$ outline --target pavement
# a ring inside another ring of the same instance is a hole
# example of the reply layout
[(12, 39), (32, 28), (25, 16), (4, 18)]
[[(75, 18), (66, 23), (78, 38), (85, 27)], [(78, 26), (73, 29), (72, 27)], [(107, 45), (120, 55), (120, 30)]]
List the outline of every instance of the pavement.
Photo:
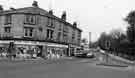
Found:
[(106, 55), (105, 53), (101, 51), (102, 52), (99, 52), (96, 54), (99, 61), (97, 64), (97, 65), (106, 66), (119, 67), (130, 67), (128, 66), (132, 67), (130, 66), (134, 67), (135, 65), (135, 63), (132, 61), (127, 60), (118, 56), (115, 56), (111, 54), (107, 54), (109, 55), (107, 56), (106, 57), (107, 53)]

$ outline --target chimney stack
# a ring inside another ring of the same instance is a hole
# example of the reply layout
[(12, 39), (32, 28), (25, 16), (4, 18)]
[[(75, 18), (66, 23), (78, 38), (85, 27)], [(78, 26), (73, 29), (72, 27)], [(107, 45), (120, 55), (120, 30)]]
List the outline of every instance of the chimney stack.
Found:
[(66, 21), (66, 12), (64, 11), (61, 17), (62, 20)]
[(49, 14), (53, 15), (53, 10), (49, 10)]
[(75, 21), (73, 24), (74, 27), (77, 27), (77, 23)]
[(4, 10), (2, 5), (0, 5), (0, 12)]
[(32, 6), (34, 7), (38, 7), (38, 2), (37, 1), (33, 1)]
[(15, 8), (11, 7), (10, 8), (11, 10), (15, 10)]

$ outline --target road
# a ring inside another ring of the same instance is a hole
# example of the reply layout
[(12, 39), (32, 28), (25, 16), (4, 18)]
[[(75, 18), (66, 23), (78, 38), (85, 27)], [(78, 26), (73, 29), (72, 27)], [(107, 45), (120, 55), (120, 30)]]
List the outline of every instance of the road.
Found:
[(135, 76), (135, 72), (126, 68), (121, 68), (123, 67), (118, 68), (114, 67), (106, 67), (94, 64), (96, 62), (90, 59), (67, 59), (69, 60), (50, 61), (46, 62), (42, 60), (43, 61), (34, 61), (26, 62), (1, 62), (0, 65), (0, 78), (134, 78)]

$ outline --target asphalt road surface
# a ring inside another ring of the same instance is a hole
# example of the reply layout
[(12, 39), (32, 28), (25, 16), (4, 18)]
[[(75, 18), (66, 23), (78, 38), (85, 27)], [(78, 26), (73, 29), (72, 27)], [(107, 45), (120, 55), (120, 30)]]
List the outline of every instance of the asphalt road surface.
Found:
[(22, 62), (1, 62), (0, 65), (0, 78), (135, 78), (135, 71), (131, 70), (126, 69), (128, 68), (120, 67), (108, 67), (95, 65), (95, 61), (94, 63), (92, 59), (92, 61), (88, 59), (78, 59), (74, 60), (65, 60), (48, 62), (40, 61)]

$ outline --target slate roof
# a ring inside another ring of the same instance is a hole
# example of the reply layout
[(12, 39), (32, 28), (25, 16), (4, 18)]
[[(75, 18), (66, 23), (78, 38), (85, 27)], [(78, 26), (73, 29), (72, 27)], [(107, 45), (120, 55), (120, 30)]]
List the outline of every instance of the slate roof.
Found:
[(71, 27), (75, 28), (76, 29), (77, 29), (82, 32), (82, 30), (76, 27), (75, 27), (70, 23), (64, 20), (63, 20), (60, 18), (54, 15), (50, 14), (49, 13), (49, 12), (41, 8), (37, 7), (23, 7), (25, 8), (20, 8), (12, 10), (11, 9), (9, 10), (5, 10), (0, 12), (0, 17), (1, 15), (12, 14), (35, 14), (49, 17), (55, 19), (68, 25)]

